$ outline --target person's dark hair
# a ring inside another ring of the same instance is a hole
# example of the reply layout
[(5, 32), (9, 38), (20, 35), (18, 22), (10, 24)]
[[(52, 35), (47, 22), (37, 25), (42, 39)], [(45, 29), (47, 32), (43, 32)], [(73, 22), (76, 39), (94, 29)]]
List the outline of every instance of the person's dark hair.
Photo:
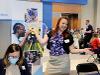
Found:
[(17, 44), (11, 44), (7, 49), (3, 58), (3, 62), (6, 67), (10, 65), (10, 63), (8, 59), (9, 55), (9, 53), (12, 53), (18, 51), (20, 52), (19, 59), (16, 64), (20, 66), (23, 64), (23, 53), (21, 47)]
[(16, 33), (19, 28), (20, 30), (20, 26), (25, 26), (21, 23), (15, 23), (13, 27), (13, 34), (15, 34)]
[(85, 20), (88, 22), (90, 22), (90, 20)]
[[(60, 17), (57, 22), (56, 26), (54, 30), (52, 30), (52, 36), (53, 36), (57, 33), (59, 29), (59, 25), (62, 19), (66, 19), (68, 22), (68, 18), (64, 17)], [(66, 32), (68, 28), (67, 26), (67, 28), (63, 33), (63, 38), (64, 36), (64, 35), (68, 34)]]
[(96, 37), (97, 38), (99, 34), (95, 32), (94, 34), (93, 32), (93, 37)]

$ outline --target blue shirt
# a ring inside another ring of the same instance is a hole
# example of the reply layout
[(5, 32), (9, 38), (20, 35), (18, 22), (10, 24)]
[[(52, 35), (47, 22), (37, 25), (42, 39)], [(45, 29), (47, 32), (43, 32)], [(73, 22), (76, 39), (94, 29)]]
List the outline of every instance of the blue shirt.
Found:
[(50, 42), (52, 43), (50, 46), (51, 50), (50, 51), (50, 55), (55, 56), (57, 56), (65, 54), (65, 52), (63, 48), (63, 36), (59, 33), (56, 34), (56, 35), (50, 38)]

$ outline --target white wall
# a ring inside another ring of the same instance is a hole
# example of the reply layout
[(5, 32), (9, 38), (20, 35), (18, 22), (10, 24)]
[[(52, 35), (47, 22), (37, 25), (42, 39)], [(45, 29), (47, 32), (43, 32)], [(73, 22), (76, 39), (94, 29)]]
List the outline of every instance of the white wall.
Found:
[(10, 45), (10, 40), (11, 40), (10, 36), (10, 32), (11, 28), (10, 30), (11, 26), (10, 28), (11, 24), (11, 20), (0, 20), (0, 58), (2, 58), (4, 54), (4, 53), (9, 45)]
[(12, 0), (0, 0), (0, 19), (11, 19), (11, 7), (10, 9), (11, 5), (10, 4)]
[(85, 20), (88, 19), (89, 19), (91, 24), (94, 25), (94, 0), (88, 0), (88, 4), (87, 5), (83, 5), (81, 6), (82, 10), (80, 11), (82, 11), (81, 16), (81, 27), (84, 27), (85, 25)]
[(96, 22), (96, 28), (98, 28), (99, 27), (100, 29), (100, 0), (97, 0), (97, 11), (96, 15), (97, 13)]

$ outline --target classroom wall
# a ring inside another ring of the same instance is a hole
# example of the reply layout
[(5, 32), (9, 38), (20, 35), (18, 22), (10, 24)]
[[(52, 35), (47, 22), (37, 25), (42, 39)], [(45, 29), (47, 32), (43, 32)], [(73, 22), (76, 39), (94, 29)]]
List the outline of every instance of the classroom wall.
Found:
[(95, 8), (94, 7), (94, 1), (96, 0), (88, 0), (88, 4), (86, 5), (82, 5), (81, 8), (81, 27), (83, 27), (84, 29), (85, 25), (85, 20), (89, 19), (91, 24), (94, 26), (92, 27), (95, 27), (95, 23), (94, 18), (95, 17), (94, 14), (96, 11), (94, 13), (94, 9), (97, 9)]
[(97, 13), (96, 22), (96, 28), (100, 28), (100, 0), (97, 0), (97, 11), (96, 15)]
[(61, 13), (69, 13), (78, 14), (78, 19), (75, 19), (74, 22), (76, 20), (77, 21), (76, 25), (75, 22), (72, 26), (71, 24), (72, 28), (74, 27), (75, 28), (79, 28), (81, 24), (80, 25), (81, 21), (81, 18), (79, 17), (81, 13), (81, 5), (71, 4), (57, 3), (53, 3), (52, 8), (53, 15), (52, 18), (52, 24), (53, 26), (51, 27), (55, 28), (56, 23), (58, 19), (61, 15)]
[(0, 20), (0, 58), (3, 57), (5, 51), (10, 43), (11, 37), (10, 35), (11, 31), (10, 33), (11, 24), (11, 20)]

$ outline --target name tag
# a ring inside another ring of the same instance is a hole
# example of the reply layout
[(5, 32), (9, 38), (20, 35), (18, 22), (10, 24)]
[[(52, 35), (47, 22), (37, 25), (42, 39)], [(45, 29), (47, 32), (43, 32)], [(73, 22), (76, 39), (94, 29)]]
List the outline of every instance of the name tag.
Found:
[(25, 66), (22, 66), (22, 70), (26, 70)]
[(66, 43), (69, 43), (70, 41), (71, 40), (67, 39), (63, 41)]

